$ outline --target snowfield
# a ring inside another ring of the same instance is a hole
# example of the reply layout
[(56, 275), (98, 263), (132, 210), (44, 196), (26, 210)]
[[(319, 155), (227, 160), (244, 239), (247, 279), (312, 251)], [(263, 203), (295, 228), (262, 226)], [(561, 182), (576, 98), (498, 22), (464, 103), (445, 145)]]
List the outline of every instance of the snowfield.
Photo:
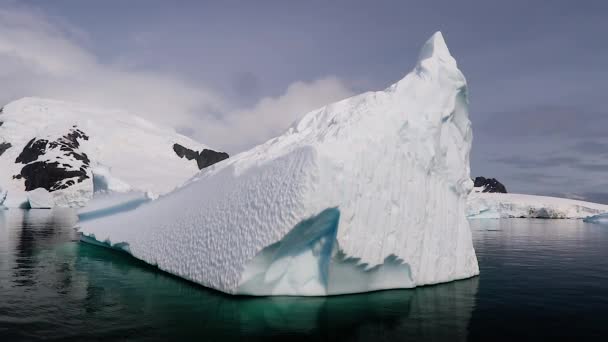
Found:
[(169, 273), (230, 294), (269, 295), (329, 295), (361, 292), (392, 288), (407, 288), (476, 276), (479, 271), (466, 213), (466, 199), (473, 186), (468, 166), (472, 135), (469, 118), (466, 81), (449, 52), (441, 33), (436, 33), (423, 45), (417, 65), (407, 76), (383, 91), (369, 92), (320, 108), (305, 115), (282, 135), (250, 150), (205, 169), (177, 190), (130, 210), (116, 210), (80, 221), (82, 240), (120, 249)]
[(28, 200), (27, 192), (39, 188), (50, 190), (55, 206), (70, 207), (83, 207), (95, 192), (147, 192), (153, 197), (169, 192), (189, 179), (199, 171), (196, 162), (179, 157), (173, 149), (176, 143), (199, 151), (207, 147), (169, 129), (159, 127), (141, 118), (123, 111), (101, 109), (85, 105), (38, 98), (24, 98), (4, 106), (0, 115), (0, 187), (8, 192), (4, 205), (8, 207), (27, 206)]
[(474, 192), (470, 194), (467, 205), (467, 216), (472, 219), (481, 218), (541, 218), (564, 219), (580, 219), (603, 213), (608, 213), (608, 205), (594, 203), (563, 198), (509, 193), (488, 193)]

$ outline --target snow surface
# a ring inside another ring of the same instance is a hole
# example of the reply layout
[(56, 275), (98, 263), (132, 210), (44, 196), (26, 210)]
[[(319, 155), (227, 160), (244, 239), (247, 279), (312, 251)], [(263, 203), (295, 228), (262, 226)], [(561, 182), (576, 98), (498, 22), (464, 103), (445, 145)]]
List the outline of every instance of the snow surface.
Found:
[(27, 196), (29, 204), (29, 208), (34, 209), (50, 209), (55, 207), (55, 202), (53, 197), (51, 193), (47, 190), (43, 188), (38, 188), (31, 191), (27, 192)]
[(608, 212), (608, 205), (594, 203), (563, 198), (509, 193), (488, 193), (472, 192), (468, 198), (467, 207), (467, 216), (472, 219), (483, 218), (543, 218), (566, 219), (579, 219), (598, 214)]
[[(0, 184), (8, 193), (5, 205), (9, 207), (19, 207), (28, 201), (23, 179), (13, 179), (13, 176), (19, 174), (24, 164), (14, 162), (25, 146), (32, 138), (45, 139), (53, 141), (63, 136), (75, 126), (86, 134), (90, 139), (80, 141), (80, 151), (86, 153), (91, 162), (89, 175), (92, 178), (65, 189), (51, 192), (58, 206), (81, 207), (92, 197), (94, 191), (130, 191), (149, 192), (153, 197), (169, 192), (186, 181), (199, 171), (196, 163), (178, 157), (173, 150), (173, 144), (178, 143), (191, 149), (202, 150), (205, 146), (177, 133), (170, 129), (162, 128), (124, 111), (101, 109), (80, 104), (37, 98), (24, 98), (6, 105), (0, 114), (0, 143), (7, 142), (13, 145), (0, 156)], [(66, 162), (64, 153), (59, 148), (50, 150), (37, 160), (41, 161), (51, 161)], [(82, 166), (80, 161), (71, 158), (67, 163), (71, 165), (70, 170), (77, 170)]]
[(176, 191), (133, 209), (100, 216), (79, 222), (83, 241), (96, 242), (123, 250), (142, 260), (178, 276), (227, 293), (261, 295), (326, 295), (418, 286), (471, 277), (479, 273), (468, 222), (465, 215), (467, 197), (472, 188), (469, 169), (469, 156), (472, 138), (471, 125), (468, 116), (466, 82), (438, 31), (423, 46), (416, 68), (404, 78), (383, 91), (365, 93), (327, 106), (306, 114), (282, 135), (239, 155), (205, 169)]

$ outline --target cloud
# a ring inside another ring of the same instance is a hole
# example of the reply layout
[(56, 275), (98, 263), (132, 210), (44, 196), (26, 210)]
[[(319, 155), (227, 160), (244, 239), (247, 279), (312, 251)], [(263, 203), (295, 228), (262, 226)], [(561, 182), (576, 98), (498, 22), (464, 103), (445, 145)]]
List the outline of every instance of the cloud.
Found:
[[(586, 192), (582, 194), (583, 199), (587, 201), (593, 202), (600, 203), (608, 204), (608, 192)], [(608, 188), (608, 185), (604, 185), (603, 189)]]
[[(351, 91), (337, 78), (329, 77), (309, 82), (296, 82), (290, 85), (281, 96), (264, 98), (251, 108), (239, 108), (227, 102), (221, 95), (205, 84), (188, 82), (171, 74), (129, 68), (134, 64), (124, 60), (120, 50), (108, 59), (121, 62), (117, 64), (101, 60), (85, 47), (95, 42), (87, 41), (87, 34), (29, 7), (13, 6), (0, 8), (0, 82), (3, 86), (3, 91), (0, 95), (0, 103), (4, 104), (21, 97), (28, 96), (46, 97), (107, 107), (124, 109), (158, 123), (170, 126), (214, 148), (227, 149), (233, 152), (263, 141), (279, 133), (299, 116), (319, 106), (351, 95)], [(253, 75), (243, 74), (237, 81), (243, 94), (256, 92), (257, 79)]]
[[(598, 189), (597, 181), (603, 179), (603, 175), (608, 171), (608, 140), (605, 131), (608, 119), (603, 108), (595, 109), (582, 105), (527, 105), (517, 109), (510, 110), (506, 109), (477, 116), (473, 123), (474, 127), (475, 143), (474, 148), (475, 172), (498, 178), (511, 190), (518, 192), (535, 193), (558, 193), (566, 190), (581, 195)], [(536, 174), (545, 175), (538, 178)]]
[(86, 103), (108, 107), (116, 107), (125, 109), (165, 124), (190, 122), (197, 113), (212, 108), (224, 108), (221, 98), (205, 87), (192, 85), (169, 75), (152, 72), (125, 70), (118, 66), (100, 62), (94, 55), (78, 44), (71, 33), (60, 25), (56, 25), (41, 13), (31, 10), (4, 8), (0, 10), (0, 82), (4, 85), (0, 100), (4, 103), (25, 96), (39, 96)]
[(571, 146), (571, 150), (582, 153), (587, 154), (608, 155), (608, 143), (590, 140), (584, 140), (577, 143)]
[(571, 166), (576, 165), (580, 162), (578, 158), (570, 156), (554, 156), (546, 157), (540, 156), (532, 158), (528, 157), (516, 156), (509, 156), (511, 157), (497, 158), (492, 161), (514, 166), (515, 167), (525, 169), (532, 169)]
[[(238, 151), (245, 147), (255, 145), (279, 134), (304, 114), (326, 104), (351, 96), (353, 92), (338, 79), (334, 77), (330, 77), (310, 82), (296, 82), (290, 85), (283, 94), (277, 97), (269, 97), (261, 99), (254, 107), (250, 109), (233, 111), (215, 119), (209, 116), (203, 119), (205, 125), (200, 134), (203, 141), (208, 141), (229, 151)], [(226, 136), (231, 137), (227, 141)]]
[(540, 172), (520, 172), (511, 174), (510, 178), (519, 181), (539, 183), (547, 184), (552, 186), (555, 185), (560, 184), (568, 180), (563, 177), (549, 174)]
[(607, 136), (604, 128), (608, 123), (608, 117), (605, 113), (579, 106), (534, 105), (512, 110), (496, 112), (475, 117), (476, 122), (475, 126), (481, 134), (496, 139), (513, 139), (513, 137), (531, 139), (560, 138), (601, 138)]

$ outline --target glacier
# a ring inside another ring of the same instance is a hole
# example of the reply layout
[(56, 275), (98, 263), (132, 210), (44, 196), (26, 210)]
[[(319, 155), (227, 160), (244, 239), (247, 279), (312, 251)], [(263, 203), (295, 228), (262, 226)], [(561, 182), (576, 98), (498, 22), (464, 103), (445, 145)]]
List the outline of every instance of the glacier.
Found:
[(177, 133), (172, 129), (161, 127), (126, 111), (100, 108), (83, 104), (47, 99), (30, 97), (11, 102), (0, 110), (0, 185), (6, 193), (5, 207), (28, 207), (28, 192), (38, 188), (45, 188), (52, 195), (54, 204), (59, 207), (84, 207), (92, 197), (102, 193), (144, 192), (154, 197), (170, 192), (200, 171), (196, 161), (183, 158), (174, 150), (174, 145), (187, 146), (189, 151), (197, 155), (198, 151), (210, 151), (214, 162), (222, 158), (226, 158), (228, 154), (220, 154), (219, 158), (206, 146)]
[(590, 216), (608, 212), (608, 205), (564, 198), (511, 193), (484, 193), (477, 191), (473, 191), (470, 195), (467, 201), (467, 217), (471, 219), (527, 218), (568, 219), (582, 219)]
[(472, 277), (479, 273), (468, 221), (465, 215), (467, 197), (473, 186), (469, 163), (472, 134), (469, 118), (466, 80), (449, 51), (441, 33), (437, 32), (423, 45), (415, 68), (401, 80), (382, 91), (369, 92), (343, 100), (305, 114), (283, 134), (249, 150), (204, 169), (174, 191), (124, 211), (125, 206), (88, 216), (78, 224), (82, 240), (118, 249), (174, 275), (229, 294), (321, 296), (428, 285)]

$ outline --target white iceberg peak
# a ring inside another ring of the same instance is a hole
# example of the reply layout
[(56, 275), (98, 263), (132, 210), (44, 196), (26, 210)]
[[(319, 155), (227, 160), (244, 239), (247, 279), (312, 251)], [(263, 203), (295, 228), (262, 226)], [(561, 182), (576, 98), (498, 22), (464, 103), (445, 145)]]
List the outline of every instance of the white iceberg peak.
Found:
[(435, 75), (437, 72), (437, 68), (439, 65), (443, 65), (449, 68), (457, 69), (456, 60), (452, 57), (441, 32), (437, 30), (426, 42), (423, 46), (420, 51), (417, 65), (417, 69), (432, 71)]
[(439, 30), (429, 38), (423, 46), (420, 52), (419, 59), (420, 60), (432, 57), (435, 58), (452, 58), (443, 36), (441, 32)]

